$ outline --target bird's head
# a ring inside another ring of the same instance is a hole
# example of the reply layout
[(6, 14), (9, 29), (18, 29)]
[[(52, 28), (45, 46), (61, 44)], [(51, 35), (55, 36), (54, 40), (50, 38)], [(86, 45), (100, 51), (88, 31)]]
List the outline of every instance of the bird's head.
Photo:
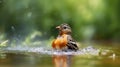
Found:
[(64, 23), (56, 27), (59, 31), (61, 35), (64, 34), (71, 34), (72, 30), (71, 32), (71, 27), (66, 23)]

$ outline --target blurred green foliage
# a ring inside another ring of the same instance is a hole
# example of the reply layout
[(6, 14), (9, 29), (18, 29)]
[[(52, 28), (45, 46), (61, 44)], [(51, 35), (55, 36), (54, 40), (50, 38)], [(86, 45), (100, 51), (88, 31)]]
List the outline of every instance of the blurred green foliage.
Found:
[(62, 23), (67, 23), (71, 25), (73, 32), (73, 37), (77, 40), (89, 40), (93, 39), (98, 40), (112, 40), (119, 41), (120, 39), (120, 25), (119, 27), (120, 21), (120, 0), (0, 0), (0, 36), (2, 33), (6, 35), (6, 38), (13, 39), (17, 38), (22, 40), (31, 33), (35, 30), (40, 31), (42, 35), (41, 36), (42, 39), (49, 38), (53, 36), (57, 36), (57, 30), (54, 28), (58, 25)]

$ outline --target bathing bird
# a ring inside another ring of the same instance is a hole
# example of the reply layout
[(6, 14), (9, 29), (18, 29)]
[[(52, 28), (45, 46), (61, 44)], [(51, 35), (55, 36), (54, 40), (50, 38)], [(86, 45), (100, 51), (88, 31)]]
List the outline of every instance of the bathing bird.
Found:
[(68, 23), (64, 23), (60, 25), (55, 28), (58, 29), (59, 33), (56, 39), (54, 40), (53, 40), (52, 44), (52, 48), (58, 50), (62, 50), (69, 51), (67, 50), (73, 51), (77, 51), (79, 49), (78, 46), (77, 42), (73, 39), (71, 35), (72, 31), (70, 25), (66, 24)]

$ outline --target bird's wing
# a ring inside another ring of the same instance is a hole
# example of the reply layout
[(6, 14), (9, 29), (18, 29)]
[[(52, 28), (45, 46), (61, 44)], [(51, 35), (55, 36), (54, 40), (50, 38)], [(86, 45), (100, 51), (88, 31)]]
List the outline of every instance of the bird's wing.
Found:
[(71, 36), (72, 35), (68, 35), (68, 38), (67, 36), (68, 41), (67, 45), (68, 49), (73, 50), (75, 51), (79, 49), (77, 44), (76, 41), (73, 40)]

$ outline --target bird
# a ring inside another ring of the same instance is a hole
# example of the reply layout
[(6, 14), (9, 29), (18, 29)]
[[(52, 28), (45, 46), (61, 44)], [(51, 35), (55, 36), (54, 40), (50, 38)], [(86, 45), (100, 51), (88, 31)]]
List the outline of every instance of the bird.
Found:
[(60, 25), (55, 28), (58, 29), (59, 33), (56, 39), (54, 40), (53, 40), (52, 44), (52, 48), (56, 50), (70, 51), (77, 51), (79, 49), (78, 46), (77, 42), (73, 39), (71, 35), (72, 31), (70, 25), (66, 23), (64, 23)]

